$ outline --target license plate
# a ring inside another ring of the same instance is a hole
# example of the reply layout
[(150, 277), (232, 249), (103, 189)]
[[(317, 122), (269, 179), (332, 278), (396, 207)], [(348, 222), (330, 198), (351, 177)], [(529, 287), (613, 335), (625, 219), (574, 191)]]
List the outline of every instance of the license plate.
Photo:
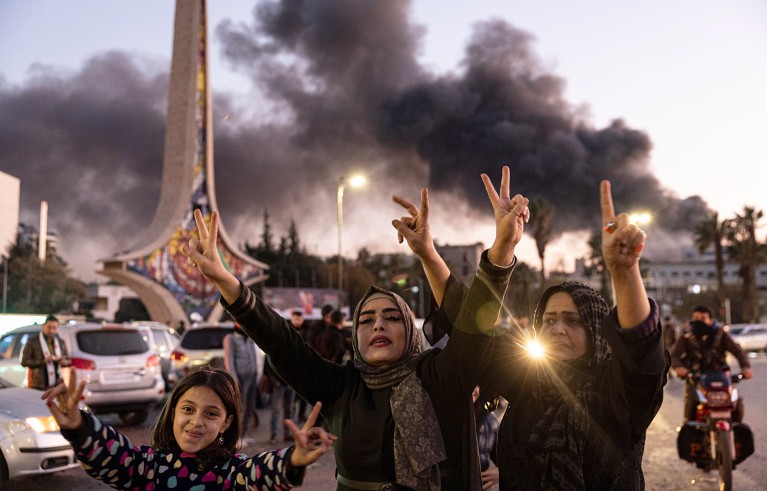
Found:
[(103, 374), (103, 383), (110, 383), (133, 382), (135, 379), (135, 374), (131, 371), (110, 371)]
[(729, 419), (731, 414), (729, 411), (712, 411), (710, 414), (711, 418), (716, 419)]

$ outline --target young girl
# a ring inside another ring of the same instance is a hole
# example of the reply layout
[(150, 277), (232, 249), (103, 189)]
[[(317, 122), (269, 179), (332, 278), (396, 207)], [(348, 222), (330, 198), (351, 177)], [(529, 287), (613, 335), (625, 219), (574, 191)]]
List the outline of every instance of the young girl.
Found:
[(285, 420), (295, 439), (295, 446), (280, 450), (264, 452), (252, 458), (236, 453), (241, 435), (240, 399), (237, 385), (229, 373), (220, 369), (203, 368), (191, 372), (182, 378), (169, 396), (155, 425), (149, 446), (133, 446), (127, 438), (89, 413), (77, 408), (86, 382), (76, 383), (76, 375), (71, 371), (69, 388), (62, 383), (44, 392), (42, 396), (61, 429), (62, 435), (70, 441), (81, 464), (88, 474), (116, 489), (147, 490), (171, 489), (208, 490), (249, 489), (270, 489), (281, 490), (301, 485), (306, 467), (329, 450), (336, 437), (317, 427), (312, 427), (320, 411), (320, 403), (316, 404), (301, 431), (290, 421)]

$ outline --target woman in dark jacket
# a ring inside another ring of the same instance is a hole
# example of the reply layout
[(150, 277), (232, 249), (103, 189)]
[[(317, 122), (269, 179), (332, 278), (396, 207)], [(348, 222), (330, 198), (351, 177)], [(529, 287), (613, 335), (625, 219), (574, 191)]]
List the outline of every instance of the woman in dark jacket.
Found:
[[(638, 264), (646, 236), (625, 214), (615, 215), (609, 182), (603, 181), (601, 188), (603, 258), (613, 280), (617, 306), (611, 310), (599, 293), (587, 286), (568, 281), (545, 291), (537, 306), (532, 330), (528, 332), (499, 332), (495, 342), (493, 357), (480, 384), (483, 390), (499, 394), (510, 403), (500, 426), (497, 446), (501, 490), (639, 490), (645, 488), (641, 466), (646, 430), (660, 407), (669, 363), (659, 328), (658, 306), (646, 295)], [(436, 326), (450, 330), (450, 312), (438, 313)], [(459, 297), (463, 288), (455, 281), (446, 286), (444, 295)], [(544, 355), (536, 359), (531, 348), (535, 342), (542, 348)]]
[[(218, 286), (226, 309), (266, 353), (272, 366), (306, 401), (321, 401), (330, 431), (339, 437), (334, 445), (339, 490), (400, 489), (427, 490), (481, 490), (471, 394), (487, 362), (492, 339), (487, 333), (492, 331), (512, 268), (515, 247), (521, 237), (524, 223), (521, 218), (527, 205), (527, 199), (520, 199), (516, 207), (498, 206), (491, 196), (497, 224), (496, 241), (483, 258), (464, 301), (450, 302), (456, 307), (454, 341), (443, 350), (421, 351), (418, 332), (414, 327), (412, 313), (403, 300), (393, 293), (372, 286), (357, 306), (353, 319), (354, 358), (342, 366), (324, 359), (308, 346), (281, 316), (267, 306), (225, 269), (216, 251), (217, 216), (214, 212), (208, 228), (199, 211), (194, 211), (201, 240), (190, 242), (189, 257), (206, 277)], [(508, 194), (508, 172), (500, 187)], [(484, 184), (495, 194), (487, 177), (483, 176)]]

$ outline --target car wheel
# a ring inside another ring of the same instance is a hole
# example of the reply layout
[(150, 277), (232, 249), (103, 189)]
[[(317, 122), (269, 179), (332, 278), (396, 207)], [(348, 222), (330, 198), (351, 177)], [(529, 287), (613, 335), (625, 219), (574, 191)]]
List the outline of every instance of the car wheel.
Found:
[(5, 459), (0, 451), (0, 489), (4, 489), (4, 483), (8, 481), (9, 471)]
[(119, 416), (124, 425), (129, 426), (134, 426), (142, 423), (148, 418), (149, 411), (145, 409), (140, 410), (123, 412), (118, 413)]

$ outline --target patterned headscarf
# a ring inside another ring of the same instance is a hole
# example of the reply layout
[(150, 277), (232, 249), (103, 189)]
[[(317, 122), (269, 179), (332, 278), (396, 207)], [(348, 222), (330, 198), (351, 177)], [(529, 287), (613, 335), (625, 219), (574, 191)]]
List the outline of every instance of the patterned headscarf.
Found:
[(575, 282), (565, 282), (545, 290), (535, 311), (534, 326), (540, 329), (546, 305), (551, 296), (560, 292), (568, 293), (572, 298), (587, 332), (593, 349), (576, 360), (561, 362), (552, 361), (550, 368), (539, 370), (541, 392), (531, 395), (540, 399), (545, 408), (530, 436), (528, 446), (532, 451), (530, 456), (547, 469), (542, 476), (541, 489), (583, 489), (584, 483), (582, 459), (585, 443), (591, 430), (588, 409), (594, 396), (594, 375), (602, 364), (611, 358), (611, 348), (601, 332), (602, 321), (610, 312), (608, 305), (597, 291), (585, 285)]
[[(413, 315), (409, 307), (400, 296), (392, 292), (371, 286), (356, 307), (353, 318), (352, 336), (354, 355), (354, 365), (359, 371), (366, 386), (372, 390), (377, 390), (391, 387), (390, 405), (395, 425), (394, 434), (394, 455), (396, 479), (397, 483), (409, 486), (417, 491), (428, 490), (438, 490), (440, 485), (439, 462), (446, 458), (444, 444), (432, 402), (416, 374), (415, 368), (421, 355), (420, 335), (414, 325)], [(376, 298), (387, 298), (393, 301), (400, 311), (405, 330), (406, 345), (402, 357), (392, 364), (374, 366), (366, 363), (360, 353), (358, 343), (358, 331), (360, 315), (366, 303)]]
[(594, 366), (610, 358), (610, 349), (608, 341), (602, 336), (601, 329), (602, 320), (610, 312), (610, 308), (600, 294), (590, 287), (580, 283), (568, 281), (549, 288), (544, 292), (537, 305), (534, 316), (534, 325), (539, 330), (543, 324), (543, 317), (548, 300), (555, 294), (562, 292), (567, 293), (572, 297), (582, 321), (588, 332), (593, 350), (592, 357), (586, 361), (588, 366)]

